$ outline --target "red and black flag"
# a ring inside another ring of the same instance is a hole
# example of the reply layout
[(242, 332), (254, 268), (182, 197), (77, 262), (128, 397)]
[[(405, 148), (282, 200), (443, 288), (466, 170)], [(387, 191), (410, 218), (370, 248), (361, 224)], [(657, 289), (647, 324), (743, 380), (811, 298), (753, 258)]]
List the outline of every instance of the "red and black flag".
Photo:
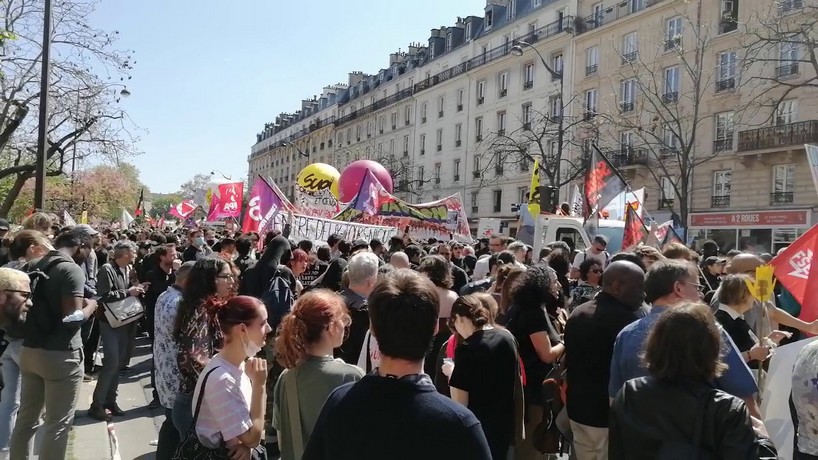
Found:
[(623, 239), (622, 246), (622, 250), (626, 251), (639, 244), (647, 234), (647, 231), (643, 221), (639, 216), (633, 203), (627, 206), (626, 213)]
[(593, 145), (589, 156), (584, 179), (584, 187), (583, 214), (587, 231), (590, 236), (596, 235), (598, 227), (599, 212), (618, 195), (627, 189), (627, 185), (611, 164), (599, 150), (597, 146)]
[(140, 194), (139, 198), (134, 214), (135, 217), (139, 217), (143, 214), (144, 202), (144, 188), (140, 189)]

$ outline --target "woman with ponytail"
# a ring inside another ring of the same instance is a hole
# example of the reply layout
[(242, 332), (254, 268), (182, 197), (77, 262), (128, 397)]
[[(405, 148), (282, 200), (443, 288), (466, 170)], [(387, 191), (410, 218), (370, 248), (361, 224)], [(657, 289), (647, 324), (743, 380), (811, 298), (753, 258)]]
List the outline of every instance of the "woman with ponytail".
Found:
[(255, 357), (264, 345), (266, 336), (272, 332), (267, 320), (267, 311), (261, 300), (246, 296), (238, 296), (225, 300), (216, 300), (211, 303), (210, 310), (213, 326), (219, 330), (223, 339), (220, 351), (211, 358), (200, 374), (195, 388), (193, 400), (197, 402), (193, 408), (199, 415), (194, 421), (196, 435), (200, 443), (209, 448), (219, 448), (223, 446), (230, 450), (231, 458), (256, 458), (250, 453), (260, 445), (264, 431), (264, 414), (266, 399), (267, 361)]
[(275, 341), (275, 353), (279, 361), (286, 369), (277, 382), (274, 390), (273, 425), (277, 428), (282, 460), (300, 460), (304, 449), (326, 399), (338, 386), (360, 380), (364, 374), (361, 369), (333, 357), (333, 350), (342, 344), (348, 332), (351, 320), (342, 297), (331, 291), (321, 289), (303, 294), (296, 302), (291, 312), (282, 319)]

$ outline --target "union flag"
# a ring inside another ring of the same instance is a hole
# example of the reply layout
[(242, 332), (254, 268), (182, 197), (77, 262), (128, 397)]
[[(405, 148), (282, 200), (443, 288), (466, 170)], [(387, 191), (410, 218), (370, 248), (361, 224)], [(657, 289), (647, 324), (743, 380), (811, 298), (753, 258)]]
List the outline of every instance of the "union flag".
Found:
[(583, 202), (583, 215), (586, 220), (594, 216), (600, 210), (610, 203), (614, 198), (627, 189), (627, 185), (622, 179), (615, 169), (594, 144), (589, 156), (584, 179), (584, 190), (585, 194)]
[(622, 250), (626, 251), (639, 244), (647, 233), (644, 223), (637, 213), (635, 206), (638, 202), (629, 204), (626, 209), (625, 225), (622, 246)]

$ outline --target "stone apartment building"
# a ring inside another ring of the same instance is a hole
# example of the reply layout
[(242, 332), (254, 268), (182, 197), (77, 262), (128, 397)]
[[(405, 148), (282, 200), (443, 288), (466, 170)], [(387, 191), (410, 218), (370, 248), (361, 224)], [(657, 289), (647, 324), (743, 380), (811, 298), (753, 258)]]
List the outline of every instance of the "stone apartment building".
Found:
[[(487, 0), (483, 15), (459, 18), (453, 26), (432, 29), (428, 42), (391, 55), (388, 67), (372, 75), (352, 72), (346, 85), (327, 86), (321, 96), (303, 102), (301, 111), (282, 115), (259, 135), (249, 159), (249, 173), (268, 175), (290, 192), (297, 171), (310, 162), (327, 162), (340, 169), (358, 157), (377, 160), (393, 173), (397, 195), (412, 202), (431, 201), (459, 191), (473, 226), (479, 217), (500, 217), (507, 226), (516, 220), (511, 206), (524, 200), (530, 179), (530, 161), (497, 153), (496, 138), (513, 138), (530, 129), (536, 112), (569, 125), (561, 150), (555, 138), (545, 140), (550, 153), (558, 149), (565, 158), (580, 160), (594, 142), (636, 189), (646, 187), (645, 209), (658, 221), (685, 215), (693, 238), (714, 238), (727, 250), (734, 247), (773, 251), (795, 238), (812, 224), (812, 212), (818, 201), (802, 144), (818, 141), (818, 120), (809, 120), (818, 103), (815, 90), (797, 88), (782, 99), (785, 87), (816, 75), (801, 49), (789, 42), (767, 44), (762, 54), (755, 36), (765, 18), (781, 16), (796, 23), (804, 14), (802, 0), (788, 0), (771, 5), (757, 0), (624, 0), (616, 2), (521, 0)], [(572, 186), (567, 183), (560, 191), (565, 201)]]

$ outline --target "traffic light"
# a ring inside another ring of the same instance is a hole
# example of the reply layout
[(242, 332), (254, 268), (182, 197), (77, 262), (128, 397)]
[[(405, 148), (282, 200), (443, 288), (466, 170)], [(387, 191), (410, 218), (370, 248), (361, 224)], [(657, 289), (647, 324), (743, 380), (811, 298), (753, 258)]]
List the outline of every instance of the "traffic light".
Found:
[(557, 187), (549, 186), (541, 186), (537, 188), (537, 193), (539, 196), (539, 200), (541, 212), (551, 213), (555, 213), (558, 205), (559, 193)]

